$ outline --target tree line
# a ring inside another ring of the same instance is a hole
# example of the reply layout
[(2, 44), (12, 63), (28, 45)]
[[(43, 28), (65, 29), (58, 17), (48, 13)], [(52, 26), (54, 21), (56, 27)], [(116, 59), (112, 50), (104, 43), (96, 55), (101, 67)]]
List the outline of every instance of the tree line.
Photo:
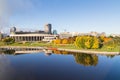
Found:
[(83, 35), (85, 36), (78, 36), (62, 39), (57, 39), (52, 41), (52, 43), (57, 44), (74, 44), (77, 48), (88, 49), (99, 49), (103, 47), (110, 48), (115, 48), (116, 46), (120, 46), (120, 37), (110, 37), (112, 36), (108, 37), (102, 35), (102, 36), (95, 37), (97, 36)]

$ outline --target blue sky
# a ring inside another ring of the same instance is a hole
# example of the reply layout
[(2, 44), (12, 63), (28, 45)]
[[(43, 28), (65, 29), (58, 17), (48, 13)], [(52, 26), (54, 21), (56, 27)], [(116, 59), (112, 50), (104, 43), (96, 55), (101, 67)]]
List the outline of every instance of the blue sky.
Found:
[[(15, 5), (16, 3), (12, 6), (14, 9), (10, 17), (10, 22), (9, 20), (10, 26), (10, 27), (15, 26), (20, 29), (29, 29), (33, 30), (42, 29), (43, 31), (45, 23), (51, 23), (53, 28), (54, 30), (55, 28), (58, 32), (62, 32), (65, 30), (69, 32), (88, 32), (93, 31), (110, 33), (115, 33), (119, 34), (120, 32), (120, 0), (22, 0), (22, 2), (17, 2), (17, 5)], [(12, 1), (11, 3), (13, 3)], [(18, 6), (19, 4), (19, 8)]]

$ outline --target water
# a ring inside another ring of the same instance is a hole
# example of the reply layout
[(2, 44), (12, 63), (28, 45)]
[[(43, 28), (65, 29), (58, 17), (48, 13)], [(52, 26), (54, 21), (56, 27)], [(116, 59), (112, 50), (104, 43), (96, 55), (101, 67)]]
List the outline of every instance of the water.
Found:
[(26, 54), (1, 54), (0, 57), (0, 80), (120, 80), (120, 57), (119, 55), (115, 56), (107, 55), (94, 55), (79, 53), (64, 52), (58, 51), (54, 51), (54, 53), (50, 54), (49, 53), (47, 54), (43, 52)]

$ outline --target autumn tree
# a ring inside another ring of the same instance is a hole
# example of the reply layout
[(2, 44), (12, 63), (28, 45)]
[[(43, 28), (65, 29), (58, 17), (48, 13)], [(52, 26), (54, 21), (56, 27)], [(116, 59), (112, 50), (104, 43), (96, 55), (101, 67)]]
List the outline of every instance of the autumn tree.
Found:
[(70, 38), (59, 39), (53, 40), (52, 43), (57, 44), (74, 44), (74, 42), (76, 38), (77, 37), (68, 37)]
[(92, 49), (96, 49), (99, 48), (100, 42), (99, 44), (99, 39), (97, 37), (93, 37)]
[(76, 47), (81, 48), (85, 48), (85, 40), (83, 36), (79, 36), (77, 37), (76, 38), (75, 43), (74, 43)]
[(56, 44), (61, 44), (62, 42), (62, 40), (61, 39), (60, 39), (53, 40), (53, 43)]
[(68, 39), (63, 39), (62, 42), (62, 44), (69, 44), (69, 43)]
[(88, 36), (86, 37), (85, 38), (85, 46), (87, 49), (91, 49), (93, 45), (93, 37)]
[(73, 44), (76, 38), (75, 35), (74, 37), (70, 37), (68, 38), (69, 44)]
[(85, 48), (90, 49), (95, 49), (99, 48), (100, 42), (99, 44), (99, 39), (97, 37), (89, 36), (78, 36), (75, 41), (75, 44), (77, 47), (85, 49)]

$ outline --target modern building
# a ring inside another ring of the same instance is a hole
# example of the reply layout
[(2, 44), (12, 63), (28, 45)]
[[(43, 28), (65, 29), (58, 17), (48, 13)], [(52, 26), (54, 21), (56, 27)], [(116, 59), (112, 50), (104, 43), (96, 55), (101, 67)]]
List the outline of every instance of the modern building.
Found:
[(57, 33), (58, 35), (57, 30), (53, 30), (53, 34), (57, 35)]
[(45, 27), (45, 30), (43, 31), (27, 32), (21, 31), (17, 31), (16, 27), (11, 28), (10, 31), (10, 37), (15, 39), (16, 42), (26, 41), (27, 42), (40, 41), (47, 41), (48, 42), (53, 40), (59, 37), (57, 36), (59, 35), (53, 35), (51, 32), (52, 27), (51, 24), (47, 24)]
[(50, 24), (46, 24), (44, 28), (45, 28), (44, 32), (45, 30), (45, 33), (50, 34), (52, 33), (51, 28), (52, 30), (52, 25)]

